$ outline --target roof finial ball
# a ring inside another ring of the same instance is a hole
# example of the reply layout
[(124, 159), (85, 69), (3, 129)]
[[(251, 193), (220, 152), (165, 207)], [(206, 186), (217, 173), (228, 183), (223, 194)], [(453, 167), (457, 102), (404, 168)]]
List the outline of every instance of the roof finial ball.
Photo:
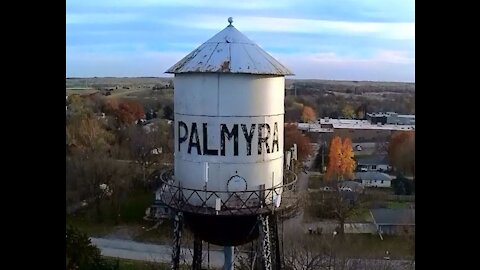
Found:
[(228, 18), (229, 25), (231, 25), (233, 22), (233, 18), (231, 17)]

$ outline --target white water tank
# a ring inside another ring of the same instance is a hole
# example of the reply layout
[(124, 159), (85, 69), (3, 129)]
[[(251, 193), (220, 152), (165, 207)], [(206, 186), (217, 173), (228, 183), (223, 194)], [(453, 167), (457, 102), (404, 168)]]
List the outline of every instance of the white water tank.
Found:
[[(284, 76), (293, 73), (241, 33), (231, 24), (174, 65), (166, 72), (175, 74), (174, 106), (175, 184), (191, 189), (226, 192), (262, 189), (282, 185), (283, 180), (284, 126)], [(189, 200), (191, 204), (200, 205), (203, 199), (193, 195)], [(211, 198), (206, 205), (215, 208), (215, 198)]]

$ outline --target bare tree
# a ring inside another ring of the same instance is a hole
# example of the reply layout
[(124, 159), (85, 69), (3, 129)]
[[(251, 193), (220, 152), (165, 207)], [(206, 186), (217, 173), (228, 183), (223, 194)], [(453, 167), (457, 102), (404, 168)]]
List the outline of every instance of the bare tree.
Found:
[(284, 252), (285, 262), (285, 268), (293, 270), (333, 269), (333, 268), (337, 262), (337, 246), (335, 240), (332, 236), (323, 235), (314, 237), (296, 232), (285, 235), (285, 248)]
[(324, 217), (335, 219), (339, 225), (337, 231), (341, 238), (344, 233), (345, 222), (351, 217), (363, 210), (366, 206), (366, 201), (363, 194), (355, 191), (345, 190), (336, 182), (332, 182), (328, 185), (331, 191), (324, 191), (309, 195), (312, 199), (310, 206), (318, 209), (314, 212), (320, 214)]
[(414, 269), (414, 265), (399, 261), (393, 261), (380, 259), (366, 258), (352, 258), (343, 254), (342, 249), (350, 244), (347, 242), (342, 242), (333, 235), (316, 235), (312, 237), (311, 235), (299, 235), (298, 233), (289, 236), (285, 240), (285, 269), (292, 270), (371, 270), (405, 270)]
[(165, 134), (166, 131), (157, 126), (147, 130), (143, 127), (139, 126), (131, 126), (128, 131), (129, 146), (132, 158), (139, 167), (142, 169), (143, 181), (145, 183), (147, 175), (151, 173), (151, 168), (154, 166), (166, 161), (166, 159), (170, 158), (169, 152), (170, 148), (168, 146), (168, 134)]
[(100, 205), (102, 200), (112, 197), (119, 199), (122, 191), (125, 191), (129, 183), (128, 170), (124, 165), (115, 160), (107, 158), (102, 154), (92, 152), (85, 155), (78, 155), (67, 158), (67, 188), (78, 189), (77, 198), (93, 203), (95, 207), (97, 215), (97, 219), (100, 219), (102, 215)]

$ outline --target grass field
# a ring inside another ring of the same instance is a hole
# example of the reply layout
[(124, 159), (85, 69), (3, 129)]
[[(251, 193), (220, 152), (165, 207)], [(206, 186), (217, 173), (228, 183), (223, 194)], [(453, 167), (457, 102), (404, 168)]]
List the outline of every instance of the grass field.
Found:
[(352, 258), (383, 258), (386, 251), (389, 251), (391, 259), (409, 259), (413, 258), (414, 250), (414, 241), (412, 237), (402, 236), (384, 236), (383, 241), (377, 234), (345, 234), (343, 239), (337, 235), (334, 237), (330, 234), (324, 234), (320, 235), (309, 235), (295, 236), (292, 240), (287, 236), (286, 241), (290, 242), (292, 247), (298, 244), (308, 247), (308, 250), (313, 253), (327, 250), (331, 250), (338, 256)]
[(66, 91), (66, 95), (72, 95), (76, 94), (81, 95), (87, 95), (99, 92), (98, 90), (90, 88), (67, 88)]
[(414, 255), (412, 249), (414, 244), (403, 236), (384, 236), (383, 240), (380, 239), (378, 235), (366, 234), (347, 234), (345, 240), (347, 241), (343, 244), (339, 243), (339, 253), (348, 256), (370, 257), (375, 258), (379, 258), (385, 256), (385, 251), (389, 250), (391, 259), (401, 259), (410, 258)]
[(122, 238), (126, 238), (132, 240), (156, 243), (160, 244), (170, 241), (169, 235), (171, 224), (168, 222), (163, 223), (157, 229), (146, 231), (155, 224), (143, 219), (146, 210), (153, 202), (154, 197), (152, 193), (147, 191), (137, 191), (130, 194), (122, 205), (120, 212), (120, 221), (117, 225), (115, 214), (110, 207), (110, 202), (107, 201), (101, 204), (102, 214), (102, 221), (96, 219), (96, 212), (94, 207), (87, 208), (73, 215), (67, 215), (66, 222), (78, 228), (89, 236), (98, 237), (103, 237), (109, 235), (113, 235)]
[(109, 257), (104, 257), (108, 261), (112, 262), (114, 264), (118, 264), (119, 268), (119, 270), (165, 270), (170, 269), (170, 265), (168, 263), (164, 263), (148, 262), (134, 260), (124, 259)]

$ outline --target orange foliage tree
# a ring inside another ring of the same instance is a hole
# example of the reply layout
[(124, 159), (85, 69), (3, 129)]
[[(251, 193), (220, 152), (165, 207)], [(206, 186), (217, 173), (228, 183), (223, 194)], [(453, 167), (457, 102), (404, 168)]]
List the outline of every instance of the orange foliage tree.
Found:
[(125, 101), (121, 103), (120, 102), (119, 108), (117, 112), (117, 116), (119, 120), (122, 124), (129, 124), (134, 123), (136, 119), (137, 120), (143, 118), (145, 114), (143, 107), (140, 103), (133, 101), (128, 100), (130, 101)]
[(317, 120), (316, 119), (316, 114), (314, 110), (309, 106), (303, 106), (302, 117), (303, 122), (308, 122)]
[(143, 118), (145, 114), (142, 104), (136, 101), (132, 100), (127, 100), (107, 99), (103, 105), (103, 109), (106, 113), (115, 115), (121, 125), (126, 125), (133, 124), (137, 120)]
[(297, 143), (298, 159), (300, 162), (305, 160), (306, 157), (312, 153), (312, 149), (310, 146), (310, 139), (306, 136), (299, 130), (295, 124), (285, 124), (284, 135), (284, 143), (285, 141), (284, 149), (287, 150), (294, 146), (292, 145)]
[(353, 160), (354, 155), (350, 138), (345, 138), (342, 143), (342, 139), (338, 136), (335, 136), (332, 140), (330, 144), (329, 159), (327, 170), (325, 177), (326, 181), (349, 179), (353, 179), (353, 172), (355, 168), (356, 164), (354, 158)]
[(107, 98), (109, 99), (104, 99), (104, 101), (102, 107), (103, 112), (107, 113), (108, 114), (113, 114), (114, 112), (114, 111), (118, 110), (119, 104), (119, 100), (115, 98)]
[(414, 132), (397, 132), (392, 135), (390, 142), (388, 146), (388, 152), (390, 164), (395, 170), (400, 172), (404, 174), (408, 174), (415, 175), (415, 137)]
[(78, 148), (82, 150), (86, 150), (98, 151), (107, 147), (112, 143), (113, 139), (113, 134), (107, 131), (99, 120), (93, 117), (88, 118), (79, 118), (71, 122), (66, 125), (66, 135), (67, 145), (73, 145)]

